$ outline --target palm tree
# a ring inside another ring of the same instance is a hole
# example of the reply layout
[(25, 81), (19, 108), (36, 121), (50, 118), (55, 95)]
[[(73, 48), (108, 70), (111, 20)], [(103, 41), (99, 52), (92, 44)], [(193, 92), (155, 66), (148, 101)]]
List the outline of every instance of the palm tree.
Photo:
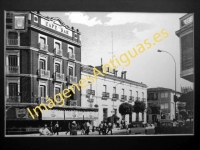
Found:
[[(139, 121), (139, 112), (143, 113), (142, 114), (142, 116), (144, 116), (144, 112), (146, 108), (146, 104), (142, 101), (140, 101), (136, 100), (134, 105), (133, 106), (133, 110), (136, 114), (136, 121)], [(141, 118), (144, 120), (144, 117)]]

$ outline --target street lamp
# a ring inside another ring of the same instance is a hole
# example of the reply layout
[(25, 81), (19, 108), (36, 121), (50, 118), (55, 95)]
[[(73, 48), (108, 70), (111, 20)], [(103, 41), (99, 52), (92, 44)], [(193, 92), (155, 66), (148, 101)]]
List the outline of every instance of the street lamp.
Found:
[(176, 118), (176, 104), (177, 100), (176, 93), (176, 62), (174, 58), (169, 52), (161, 50), (156, 51), (159, 52), (165, 52), (169, 54), (170, 54), (174, 61), (175, 65), (175, 93), (174, 97), (175, 107), (175, 120)]

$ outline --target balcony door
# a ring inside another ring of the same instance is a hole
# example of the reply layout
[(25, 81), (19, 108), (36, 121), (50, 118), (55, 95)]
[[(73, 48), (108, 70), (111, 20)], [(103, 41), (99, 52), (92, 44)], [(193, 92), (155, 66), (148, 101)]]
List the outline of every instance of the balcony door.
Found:
[(60, 50), (60, 43), (56, 42), (55, 41), (55, 46), (56, 50)]
[(59, 63), (55, 63), (55, 72), (61, 73), (60, 72), (60, 64)]
[(10, 73), (17, 73), (18, 71), (18, 58), (17, 57), (19, 56), (15, 55), (9, 55), (8, 58), (8, 69)]
[(44, 69), (46, 69), (45, 65), (46, 67), (45, 60), (41, 59), (40, 59), (39, 64), (40, 62), (40, 69), (46, 70)]
[(108, 116), (108, 109), (107, 108), (103, 108), (103, 120), (106, 120)]
[(72, 76), (73, 76), (73, 67), (69, 66), (69, 75)]
[(12, 97), (18, 96), (18, 84), (16, 83), (9, 83), (9, 96), (14, 96)]

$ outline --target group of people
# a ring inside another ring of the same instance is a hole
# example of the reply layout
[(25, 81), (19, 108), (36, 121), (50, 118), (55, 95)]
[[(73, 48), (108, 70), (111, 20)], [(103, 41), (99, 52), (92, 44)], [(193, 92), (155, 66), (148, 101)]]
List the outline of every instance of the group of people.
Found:
[(46, 123), (44, 126), (44, 127), (39, 129), (40, 135), (52, 135), (56, 133), (57, 133), (58, 136), (59, 132), (59, 128), (60, 130), (59, 124), (57, 121), (56, 123), (53, 127), (53, 125), (51, 121), (49, 128), (48, 128)]
[(107, 135), (110, 131), (112, 136), (112, 123), (110, 122), (107, 123), (102, 121), (101, 122), (99, 126), (99, 136), (102, 132), (103, 135)]
[(77, 130), (81, 130), (81, 135), (89, 135), (89, 134), (91, 127), (90, 123), (88, 121), (83, 123), (79, 125), (78, 126), (74, 120), (71, 124), (69, 121), (67, 128), (67, 130), (66, 134), (70, 133), (70, 135), (77, 135)]

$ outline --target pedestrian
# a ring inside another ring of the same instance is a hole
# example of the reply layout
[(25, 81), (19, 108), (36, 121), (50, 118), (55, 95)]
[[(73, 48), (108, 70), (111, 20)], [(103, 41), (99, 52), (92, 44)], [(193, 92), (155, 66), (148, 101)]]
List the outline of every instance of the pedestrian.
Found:
[(58, 136), (60, 134), (58, 133), (59, 131), (59, 125), (58, 120), (55, 125), (55, 129)]
[(107, 127), (106, 121), (105, 123), (104, 121), (103, 128), (103, 134), (106, 135)]
[(46, 125), (45, 123), (44, 128), (39, 129), (40, 135), (51, 135), (51, 133), (47, 127), (47, 123)]
[(160, 134), (161, 132), (160, 122), (157, 120), (157, 134)]
[(71, 131), (71, 126), (70, 121), (67, 126), (67, 128), (66, 135), (69, 131), (70, 135), (71, 135), (70, 129)]
[(104, 130), (103, 129), (103, 122), (102, 120), (99, 126), (99, 135), (100, 135), (102, 131), (102, 135)]
[(86, 129), (85, 134), (88, 135), (89, 135), (90, 129), (90, 124), (87, 120), (86, 127)]
[(155, 129), (154, 127), (155, 133), (156, 135), (158, 132), (157, 128), (158, 130), (157, 123), (157, 122), (154, 123)]
[(77, 125), (75, 121), (73, 121), (71, 127), (71, 135), (77, 135)]
[(50, 127), (50, 131), (53, 135), (54, 134), (52, 121), (51, 120)]
[(112, 134), (112, 123), (110, 121), (108, 124), (108, 130), (106, 134), (108, 134), (108, 132), (111, 132), (111, 136)]
[(123, 129), (125, 124), (125, 122), (123, 118), (121, 121), (121, 129)]
[(81, 135), (84, 135), (85, 133), (85, 128), (86, 130), (85, 125), (85, 123), (82, 123), (81, 126)]

